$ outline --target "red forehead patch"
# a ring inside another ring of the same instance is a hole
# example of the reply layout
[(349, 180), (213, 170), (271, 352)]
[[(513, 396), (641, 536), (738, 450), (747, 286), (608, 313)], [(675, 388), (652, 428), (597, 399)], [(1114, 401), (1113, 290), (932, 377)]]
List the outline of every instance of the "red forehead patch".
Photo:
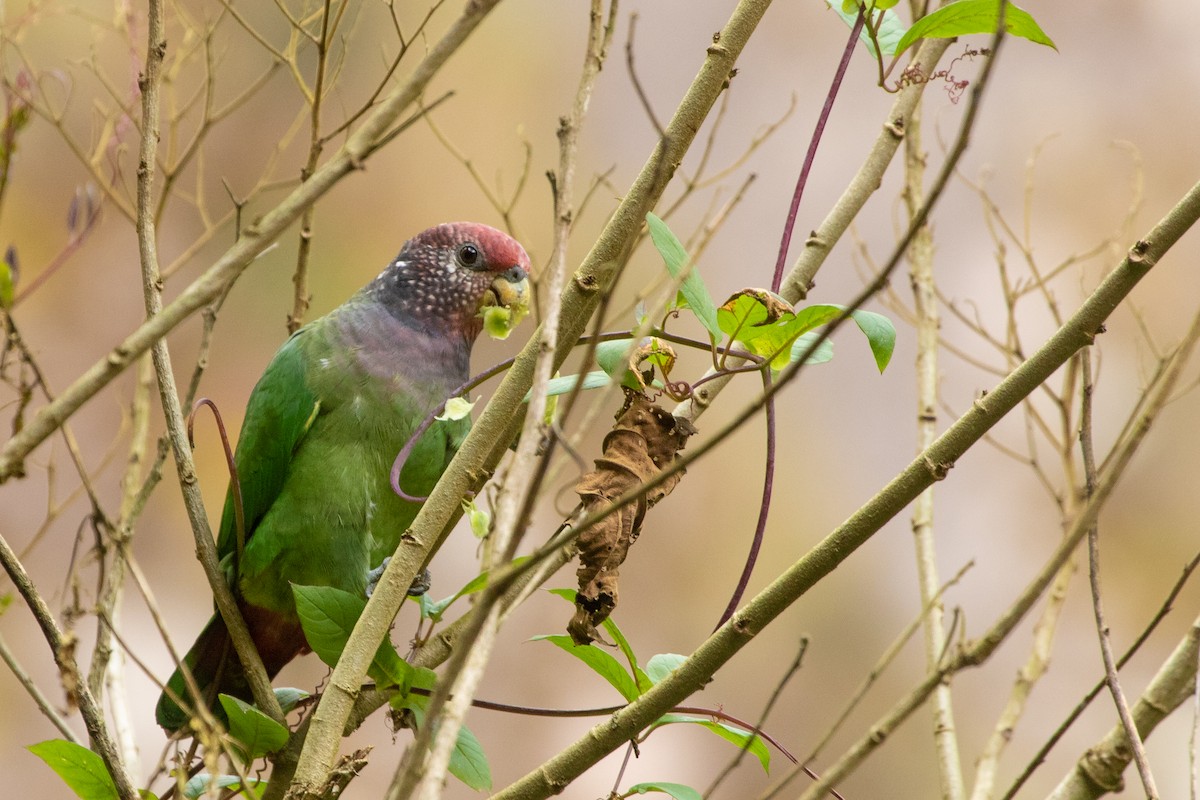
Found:
[(514, 266), (529, 269), (529, 259), (523, 247), (514, 239), (502, 231), (484, 224), (472, 222), (454, 222), (440, 224), (415, 236), (411, 243), (433, 246), (453, 246), (470, 241), (480, 247), (484, 254), (490, 267), (498, 271)]

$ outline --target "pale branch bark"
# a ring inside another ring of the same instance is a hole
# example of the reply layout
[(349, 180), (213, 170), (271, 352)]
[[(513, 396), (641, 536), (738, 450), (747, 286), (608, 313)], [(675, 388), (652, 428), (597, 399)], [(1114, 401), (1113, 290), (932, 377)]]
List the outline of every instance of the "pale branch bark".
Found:
[[(446, 521), (454, 515), (465, 493), (480, 482), (499, 443), (511, 441), (510, 429), (531, 384), (541, 336), (535, 332), (488, 404), (447, 471), (425, 503), (383, 575), (351, 637), (316, 710), (293, 784), (293, 792), (300, 796), (319, 787), (332, 767), (337, 745), (373, 653), (385, 635), (421, 562), (438, 545)], [(720, 35), (707, 49), (707, 57), (658, 144), (562, 295), (562, 318), (555, 364), (559, 366), (587, 326), (589, 319), (628, 258), (632, 244), (643, 226), (645, 213), (653, 207), (729, 79), (733, 65), (770, 4), (769, 0), (741, 0)]]
[(120, 753), (107, 728), (102, 709), (89, 689), (74, 655), (74, 643), (66, 640), (53, 615), (7, 541), (0, 535), (0, 562), (34, 615), (47, 641), (64, 686), (73, 691), (73, 698), (78, 705), (89, 735), (91, 746), (100, 756), (114, 783), (120, 800), (138, 800), (139, 796), (132, 778), (121, 759)]
[[(1087, 537), (1090, 590), (1099, 643), (1107, 684), (1124, 731), (1148, 800), (1159, 800), (1159, 794), (1151, 771), (1143, 742), (1131, 713), (1125, 693), (1121, 686), (1112, 647), (1110, 633), (1103, 608), (1099, 553), (1099, 524), (1095, 521), (1089, 529)], [(1090, 347), (1081, 353), (1082, 367), (1081, 374), (1082, 390), (1079, 438), (1085, 474), (1086, 495), (1090, 497), (1094, 491), (1097, 470), (1092, 439), (1092, 396), (1094, 391)]]
[[(1197, 618), (1131, 709), (1131, 715), (1140, 735), (1145, 738), (1171, 713), (1196, 692), (1197, 665), (1200, 654), (1200, 619)], [(1095, 745), (1087, 750), (1074, 768), (1050, 794), (1046, 800), (1092, 800), (1123, 789), (1122, 773), (1131, 761), (1132, 753), (1124, 727), (1119, 722)]]
[[(926, 223), (918, 230), (908, 251), (917, 340), (916, 372), (917, 392), (916, 427), (918, 452), (929, 446), (936, 439), (939, 380), (939, 318), (934, 267), (933, 231)], [(923, 620), (924, 648), (927, 669), (935, 671), (946, 650), (945, 610), (942, 602), (934, 524), (934, 489), (932, 485), (919, 495), (913, 506), (912, 523), (920, 600), (929, 609)], [(931, 702), (933, 739), (943, 800), (963, 800), (965, 791), (951, 686), (948, 681), (936, 687)], [(903, 198), (910, 217), (916, 214), (923, 203), (926, 153), (922, 149), (921, 106), (918, 102), (907, 127), (905, 141), (905, 184)]]
[[(151, 352), (169, 439), (174, 453), (180, 486), (196, 544), (197, 553), (250, 684), (256, 705), (281, 724), (284, 718), (259, 655), (221, 568), (196, 475), (186, 424), (176, 386), (167, 342), (165, 336), (152, 343)], [(162, 61), (167, 47), (162, 17), (162, 0), (150, 0), (148, 19), (148, 49), (145, 72), (140, 82), (142, 101), (142, 131), (137, 178), (137, 207), (136, 228), (147, 319), (151, 320), (162, 313), (161, 279), (158, 260), (153, 188), (159, 133), (159, 97)]]
[[(511, 561), (525, 529), (543, 473), (538, 467), (547, 426), (544, 420), (547, 400), (547, 387), (555, 371), (554, 358), (558, 343), (562, 291), (567, 271), (567, 249), (571, 224), (578, 136), (615, 26), (617, 0), (611, 0), (606, 22), (600, 0), (591, 0), (587, 44), (578, 87), (570, 113), (561, 120), (559, 132), (560, 156), (555, 188), (555, 241), (545, 280), (546, 301), (540, 332), (539, 351), (523, 429), (498, 499), (494, 523), (488, 539), (499, 562), (483, 563), (484, 570), (494, 570), (498, 563)], [(392, 800), (414, 796), (421, 800), (436, 800), (440, 795), (460, 729), (482, 679), (502, 621), (504, 594), (500, 587), (491, 586), (478, 598), (475, 614), (483, 624), (466, 629), (471, 633), (439, 682), (426, 713), (428, 719), (438, 719), (435, 735), (431, 724), (423, 727), (401, 763), (387, 797)]]
[(472, 0), (459, 18), (419, 64), (407, 82), (398, 87), (369, 115), (332, 158), (258, 221), (244, 230), (236, 243), (160, 313), (145, 322), (85, 372), (55, 400), (44, 406), (22, 431), (11, 437), (0, 450), (0, 483), (24, 474), (24, 459), (78, 409), (125, 370), (140, 355), (194, 313), (212, 301), (312, 204), (349, 173), (359, 168), (376, 149), (376, 143), (425, 89), (431, 79), (500, 0)]
[[(343, 3), (338, 5), (338, 19), (333, 21), (332, 30), (330, 20), (331, 0), (325, 0), (321, 14), (321, 27), (319, 35), (312, 38), (316, 49), (316, 71), (313, 90), (307, 95), (310, 105), (310, 138), (308, 159), (301, 171), (301, 182), (308, 180), (318, 166), (325, 141), (321, 133), (321, 123), (323, 103), (326, 92), (326, 82), (331, 38), (347, 6)], [(308, 286), (308, 268), (311, 251), (315, 217), (315, 205), (309, 205), (301, 216), (296, 263), (293, 279), (294, 288), (293, 307), (287, 318), (287, 330), (290, 335), (302, 326), (312, 298)]]
[[(871, 196), (880, 186), (888, 165), (897, 151), (926, 85), (920, 82), (902, 90), (893, 105), (871, 150), (843, 193), (822, 222), (806, 240), (781, 288), (781, 294), (792, 303), (805, 300), (817, 274), (831, 251)], [(923, 42), (912, 64), (924, 74), (931, 74), (952, 41), (945, 39), (931, 39)]]
[(82, 744), (77, 734), (70, 727), (66, 721), (40, 689), (29, 674), (20, 664), (2, 636), (0, 636), (0, 659), (6, 664), (13, 675), (29, 695), (41, 712), (59, 731), (65, 739), (76, 744)]
[[(1094, 490), (1071, 523), (1058, 547), (1039, 572), (1018, 597), (986, 632), (969, 646), (963, 648), (900, 701), (834, 764), (824, 771), (822, 777), (801, 795), (801, 800), (816, 800), (853, 770), (929, 697), (948, 675), (984, 663), (1030, 610), (1051, 582), (1058, 577), (1090, 529), (1152, 427), (1154, 421), (1169, 400), (1200, 332), (1200, 322), (1196, 322), (1159, 381), (1149, 390), (1150, 398), (1145, 404), (1134, 433), (1115, 447), (1105, 468), (1099, 476)], [(1080, 309), (1030, 360), (1038, 359), (1048, 351), (1050, 344), (1079, 319), (1083, 310), (1109, 288), (1120, 282), (1112, 280), (1126, 267), (1136, 267), (1133, 277), (1136, 282), (1148, 242), (1144, 240), (1137, 243), (1120, 267), (1106, 278)], [(1167, 243), (1155, 233), (1165, 233), (1184, 220), (1200, 218), (1200, 187), (1199, 183), (1151, 234), (1161, 244)], [(1186, 206), (1188, 210), (1183, 217), (1176, 217)], [(1023, 364), (1013, 375), (1025, 368)], [(1123, 292), (1127, 296), (1131, 286)]]
[(1005, 704), (992, 730), (977, 759), (971, 795), (971, 800), (990, 800), (994, 798), (1001, 757), (1012, 738), (1014, 730), (1026, 707), (1033, 688), (1048, 669), (1056, 630), (1065, 602), (1069, 585), (1078, 567), (1073, 556), (1066, 561), (1055, 576), (1048, 591), (1045, 605), (1033, 629), (1033, 641), (1029, 654), (1018, 671)]
[[(560, 792), (587, 769), (694, 692), (747, 643), (900, 512), (927, 487), (944, 475), (981, 437), (1064, 364), (1079, 349), (1090, 344), (1108, 316), (1180, 237), (1200, 218), (1200, 187), (1198, 183), (1128, 254), (1063, 326), (1042, 346), (953, 425), (881, 491), (753, 599), (702, 644), (675, 671), (639, 699), (596, 726), (575, 743), (493, 797), (497, 800), (531, 800)], [(1030, 608), (1080, 539), (1065, 540), (1057, 555), (1030, 588), (970, 653), (954, 661), (960, 668), (998, 645)], [(900, 718), (912, 712), (943, 679), (942, 669), (928, 677)], [(1104, 480), (1091, 507), (1097, 509), (1110, 493), (1113, 481)], [(825, 772), (830, 781), (810, 788), (823, 791), (841, 776)], [(860, 746), (868, 751), (879, 745), (869, 736)], [(1092, 514), (1085, 513), (1077, 522), (1085, 531)], [(1118, 463), (1118, 475), (1131, 454)]]

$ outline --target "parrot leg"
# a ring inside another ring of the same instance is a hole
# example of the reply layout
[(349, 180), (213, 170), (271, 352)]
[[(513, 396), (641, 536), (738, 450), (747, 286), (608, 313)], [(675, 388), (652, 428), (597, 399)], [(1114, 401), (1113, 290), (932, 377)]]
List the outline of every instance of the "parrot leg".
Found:
[[(423, 596), (432, 586), (432, 577), (429, 570), (425, 569), (414, 580), (407, 592), (408, 596), (417, 597)], [(381, 577), (389, 562), (391, 557), (385, 557), (379, 567), (367, 572), (366, 597), (371, 597)]]

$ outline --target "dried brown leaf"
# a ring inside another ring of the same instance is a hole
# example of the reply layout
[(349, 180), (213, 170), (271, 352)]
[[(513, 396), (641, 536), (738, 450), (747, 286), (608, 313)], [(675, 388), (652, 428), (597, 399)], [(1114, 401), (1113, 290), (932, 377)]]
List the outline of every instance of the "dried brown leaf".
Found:
[[(602, 456), (595, 460), (595, 468), (581, 478), (576, 487), (586, 514), (602, 509), (617, 498), (654, 478), (673, 463), (688, 438), (695, 430), (689, 422), (676, 418), (640, 393), (626, 388), (626, 402), (613, 428), (604, 439)], [(646, 511), (673, 490), (683, 474), (680, 470), (631, 503), (613, 512), (581, 533), (577, 542), (580, 553), (576, 613), (568, 625), (568, 631), (577, 644), (587, 644), (598, 639), (597, 627), (611, 614), (617, 603), (619, 567), (624, 561), (632, 544), (638, 538)]]

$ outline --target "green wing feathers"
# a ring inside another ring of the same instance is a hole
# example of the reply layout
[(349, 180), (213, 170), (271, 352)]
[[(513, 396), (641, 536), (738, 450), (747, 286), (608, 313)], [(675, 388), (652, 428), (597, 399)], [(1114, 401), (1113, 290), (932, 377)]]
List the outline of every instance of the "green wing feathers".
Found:
[[(279, 350), (256, 385), (249, 400), (235, 455), (244, 514), (245, 538), (249, 538), (282, 489), (293, 454), (310, 428), (320, 408), (320, 403), (308, 386), (302, 344), (307, 328), (294, 334)], [(237, 531), (232, 483), (226, 495), (218, 538), (218, 556), (228, 564), (237, 551)]]

